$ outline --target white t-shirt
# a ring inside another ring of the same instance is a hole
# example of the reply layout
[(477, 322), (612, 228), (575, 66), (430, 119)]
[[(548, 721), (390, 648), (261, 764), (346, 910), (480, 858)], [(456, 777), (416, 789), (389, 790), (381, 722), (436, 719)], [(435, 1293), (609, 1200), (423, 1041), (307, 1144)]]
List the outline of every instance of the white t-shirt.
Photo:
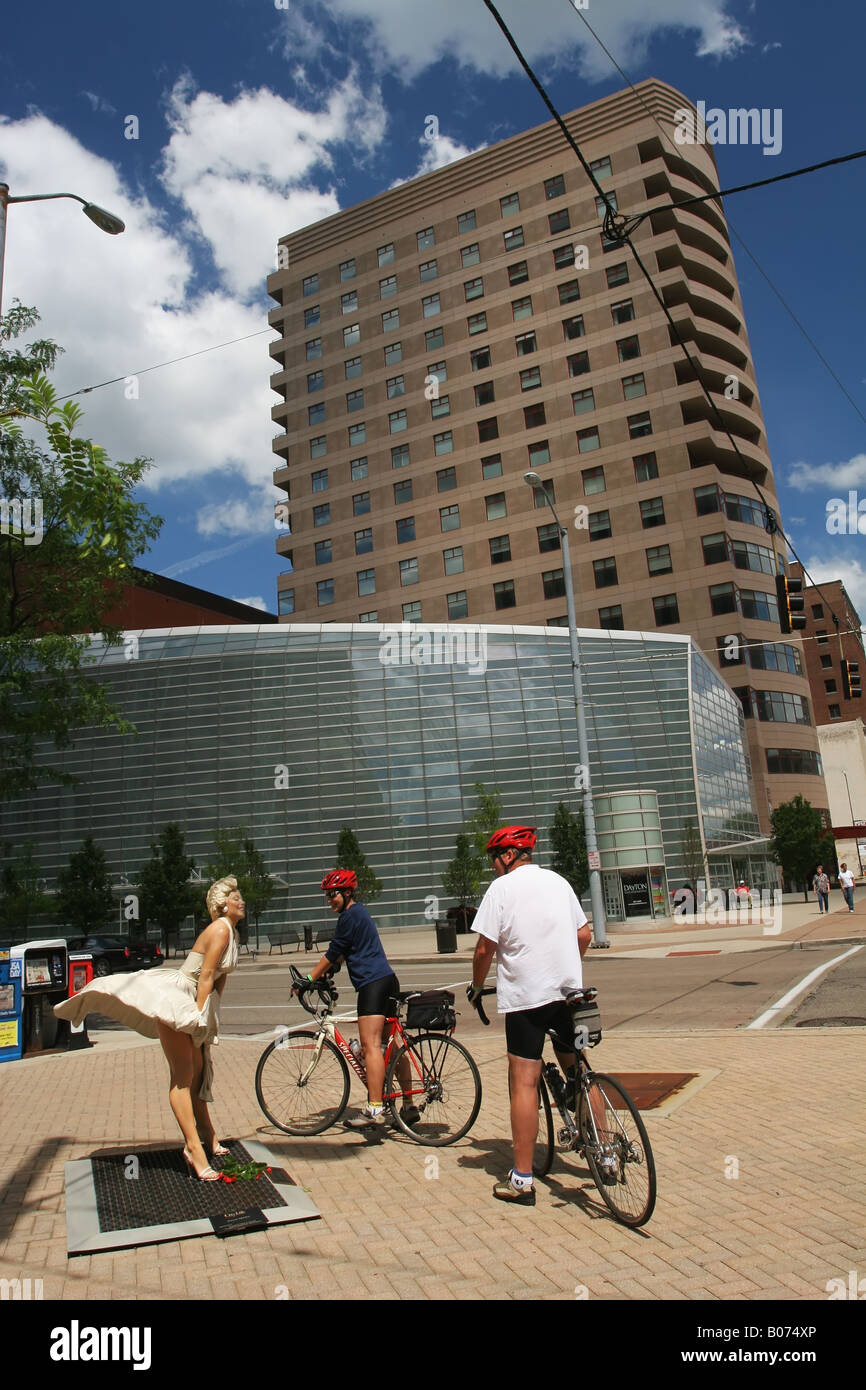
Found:
[(839, 872), (839, 878), (840, 884), (844, 887), (854, 887), (854, 876), (851, 870), (844, 870)]
[(572, 990), (583, 987), (577, 932), (587, 919), (571, 887), (562, 876), (533, 864), (519, 867), (493, 881), (485, 894), (471, 928), (496, 944), (498, 1012), (504, 1013), (533, 1008), (564, 999)]

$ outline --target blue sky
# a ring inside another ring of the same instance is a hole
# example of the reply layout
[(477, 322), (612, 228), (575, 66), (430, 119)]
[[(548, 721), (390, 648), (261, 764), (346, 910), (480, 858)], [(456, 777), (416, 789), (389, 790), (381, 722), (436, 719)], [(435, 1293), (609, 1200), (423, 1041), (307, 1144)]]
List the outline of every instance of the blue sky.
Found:
[[(270, 359), (265, 284), (278, 236), (370, 196), (407, 177), (542, 122), (547, 115), (481, 0), (274, 0), (150, 0), (143, 6), (49, 1), (15, 8), (5, 19), (0, 70), (0, 166), (13, 194), (69, 190), (116, 211), (128, 224), (123, 237), (105, 238), (67, 201), (10, 209), (4, 298), (37, 305), (43, 330), (66, 348), (56, 378), (60, 392), (72, 391), (235, 338), (247, 340), (138, 377), (137, 388), (120, 382), (83, 397), (86, 430), (116, 457), (150, 456), (155, 462), (143, 500), (167, 518), (161, 538), (141, 563), (190, 583), (274, 609), (279, 562), (273, 551)], [(724, 188), (866, 147), (862, 102), (863, 10), (831, 0), (819, 8), (729, 0), (590, 0), (585, 15), (633, 81), (656, 75), (709, 106), (781, 109), (782, 148), (766, 157), (759, 146), (715, 146)], [(865, 614), (864, 536), (827, 534), (825, 503), (854, 489), (866, 504), (866, 426), (790, 319), (735, 235), (733, 244), (785, 525), (816, 578), (841, 577)], [(863, 264), (864, 160), (726, 200), (730, 222), (866, 415), (866, 276)], [(500, 9), (561, 111), (573, 109), (624, 86), (568, 0), (502, 0)], [(439, 141), (423, 139), (427, 115), (439, 117)]]

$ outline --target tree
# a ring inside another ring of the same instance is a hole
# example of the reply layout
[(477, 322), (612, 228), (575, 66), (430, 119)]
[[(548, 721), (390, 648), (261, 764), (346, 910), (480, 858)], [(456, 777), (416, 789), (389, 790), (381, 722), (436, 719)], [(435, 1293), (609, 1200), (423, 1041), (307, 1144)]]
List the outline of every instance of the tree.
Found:
[(804, 898), (808, 899), (808, 882), (821, 858), (821, 846), (825, 832), (820, 813), (799, 794), (790, 801), (779, 805), (772, 813), (771, 820), (773, 835), (770, 846), (773, 856), (781, 866), (786, 878), (804, 886)]
[(442, 872), (441, 883), (446, 894), (456, 899), (461, 907), (476, 900), (479, 895), (482, 875), (477, 855), (471, 846), (469, 836), (462, 831), (456, 838), (456, 854)]
[(340, 829), (337, 841), (335, 867), (353, 870), (356, 874), (358, 880), (357, 897), (364, 902), (374, 901), (381, 893), (383, 885), (367, 862), (354, 831), (349, 827), (345, 826)]
[(698, 881), (707, 879), (707, 869), (705, 852), (699, 828), (694, 818), (684, 821), (680, 842), (680, 854), (687, 878), (693, 892), (697, 892)]
[(575, 816), (564, 802), (559, 801), (549, 833), (553, 854), (551, 868), (567, 880), (578, 897), (587, 890), (589, 883), (589, 874), (583, 811)]
[(3, 846), (4, 862), (0, 871), (0, 935), (8, 939), (16, 937), (26, 939), (29, 928), (37, 916), (49, 911), (52, 900), (40, 887), (39, 868), (34, 856), (32, 844), (28, 843), (19, 847), (16, 854), (14, 845)]
[[(217, 848), (217, 856), (207, 864), (204, 873), (209, 882), (230, 875), (236, 878), (247, 909), (247, 918), (243, 919), (245, 924), (251, 916), (255, 924), (257, 950), (259, 943), (259, 918), (267, 908), (277, 888), (268, 872), (265, 859), (248, 835), (245, 826), (213, 831), (213, 838)], [(239, 926), (242, 940), (246, 940), (245, 928)]]
[[(71, 400), (61, 405), (44, 372), (53, 368), (59, 348), (43, 339), (22, 350), (3, 346), (38, 323), (37, 312), (17, 304), (0, 322), (0, 496), (3, 508), (0, 529), (0, 771), (0, 799), (31, 791), (47, 781), (70, 786), (76, 779), (58, 767), (36, 762), (37, 745), (46, 740), (59, 750), (72, 746), (75, 730), (86, 725), (122, 732), (132, 731), (87, 663), (88, 633), (102, 631), (107, 642), (115, 643), (121, 634), (106, 618), (118, 601), (133, 564), (159, 532), (162, 522), (131, 496), (150, 464), (145, 459), (111, 465), (103, 448), (74, 434), (82, 413)], [(24, 434), (22, 421), (44, 441), (46, 449)]]
[(185, 838), (178, 823), (172, 822), (165, 825), (159, 834), (159, 843), (152, 843), (152, 859), (142, 867), (139, 876), (141, 923), (154, 920), (159, 923), (164, 949), (167, 955), (170, 935), (176, 934), (181, 922), (200, 908), (202, 899), (201, 890), (188, 880), (195, 867), (195, 860), (185, 852)]
[(57, 880), (56, 912), (61, 922), (77, 935), (98, 934), (112, 919), (115, 904), (105, 852), (96, 843), (92, 835), (88, 835), (83, 841), (81, 849), (70, 856), (68, 867), (59, 872)]
[(502, 823), (503, 810), (501, 793), (495, 788), (489, 793), (482, 781), (476, 781), (473, 786), (476, 797), (476, 808), (465, 828), (470, 838), (470, 844), (478, 866), (479, 886), (483, 886), (490, 877), (491, 870), (486, 847), (491, 835)]

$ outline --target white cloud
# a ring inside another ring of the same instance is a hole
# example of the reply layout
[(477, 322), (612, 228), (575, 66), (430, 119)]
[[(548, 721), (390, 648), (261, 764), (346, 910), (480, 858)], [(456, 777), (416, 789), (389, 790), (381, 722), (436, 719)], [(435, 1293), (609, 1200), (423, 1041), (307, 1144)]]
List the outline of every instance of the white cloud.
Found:
[(236, 553), (241, 549), (253, 543), (259, 537), (253, 536), (246, 536), (222, 547), (216, 548), (211, 547), (170, 565), (158, 572), (165, 577), (176, 578), (200, 567), (211, 564), (215, 561)]
[(819, 584), (836, 580), (841, 580), (861, 618), (866, 614), (866, 569), (860, 561), (841, 555), (836, 555), (828, 560), (815, 555), (805, 563), (812, 581)]
[(277, 492), (271, 489), (266, 492), (253, 492), (244, 497), (233, 497), (221, 502), (211, 502), (199, 509), (196, 518), (196, 528), (199, 534), (207, 536), (246, 534), (261, 536), (274, 535), (274, 507), (278, 497)]
[(760, 51), (762, 56), (768, 52), (777, 49), (781, 49), (782, 43), (778, 41), (763, 44)]
[(250, 597), (241, 597), (233, 596), (233, 601), (241, 603), (265, 612), (269, 611), (268, 606), (260, 595)]
[(447, 136), (437, 133), (431, 140), (422, 135), (419, 139), (418, 143), (422, 150), (422, 157), (414, 173), (406, 179), (395, 179), (389, 187), (396, 187), (412, 179), (446, 166), (484, 148), (484, 143), (473, 146), (467, 146)]
[(81, 93), (89, 102), (93, 112), (100, 112), (112, 116), (117, 114), (116, 108), (106, 99), (95, 93), (85, 90)]
[(825, 487), (838, 496), (839, 492), (866, 486), (866, 452), (852, 456), (849, 460), (836, 463), (810, 464), (804, 461), (798, 461), (792, 465), (787, 478), (788, 484), (800, 491), (811, 491), (819, 487)]
[[(489, 10), (481, 3), (467, 4), (465, 0), (442, 0), (421, 6), (401, 0), (331, 0), (327, 10), (366, 23), (368, 52), (381, 67), (390, 69), (407, 82), (445, 56), (488, 75), (501, 76), (518, 70), (518, 63)], [(746, 34), (726, 10), (725, 0), (657, 0), (649, 8), (643, 0), (607, 0), (598, 14), (594, 5), (586, 16), (600, 37), (625, 67), (643, 53), (650, 37), (668, 28), (697, 35), (696, 50), (699, 56), (731, 57), (747, 44)], [(499, 10), (529, 62), (552, 59), (592, 81), (611, 76), (611, 64), (572, 8), (564, 1), (530, 5), (524, 0), (500, 0)]]

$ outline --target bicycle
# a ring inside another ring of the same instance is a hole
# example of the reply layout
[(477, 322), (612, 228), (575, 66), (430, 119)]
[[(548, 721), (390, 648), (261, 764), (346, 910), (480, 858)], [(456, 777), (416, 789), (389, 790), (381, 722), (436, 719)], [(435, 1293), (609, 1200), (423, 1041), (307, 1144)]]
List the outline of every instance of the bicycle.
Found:
[[(646, 1129), (635, 1104), (623, 1086), (611, 1076), (593, 1071), (584, 1051), (602, 1040), (596, 989), (585, 988), (568, 995), (565, 1002), (571, 1007), (575, 1030), (576, 1075), (573, 1082), (565, 1076), (556, 1062), (543, 1062), (539, 1085), (539, 1127), (533, 1166), (534, 1176), (545, 1177), (552, 1166), (555, 1149), (554, 1123), (551, 1096), (563, 1123), (556, 1136), (560, 1152), (583, 1155), (603, 1201), (618, 1221), (632, 1228), (645, 1224), (653, 1213), (657, 1192), (655, 1162)], [(547, 1034), (561, 1053), (572, 1050), (551, 1028)], [(483, 1024), (490, 1024), (479, 998), (475, 1006)], [(496, 994), (495, 988), (486, 988), (481, 995)]]
[[(308, 1136), (322, 1133), (338, 1121), (348, 1106), (352, 1070), (366, 1088), (366, 1071), (362, 1055), (356, 1055), (330, 1016), (339, 994), (329, 975), (310, 983), (292, 966), (293, 983), (303, 986), (298, 1001), (317, 1021), (316, 1029), (286, 1030), (264, 1050), (257, 1067), (255, 1081), (256, 1098), (265, 1116), (286, 1134)], [(448, 1034), (457, 1022), (452, 1009), (444, 1019), (449, 1031), (415, 1030), (402, 1022), (403, 1006), (422, 992), (415, 990), (400, 993), (396, 1013), (386, 1019), (383, 1037), (386, 1070), (383, 1097), (393, 1125), (419, 1144), (436, 1147), (451, 1144), (462, 1138), (476, 1121), (483, 1091), (477, 1066), (467, 1050)], [(307, 995), (318, 994), (318, 1002), (310, 1005)]]

